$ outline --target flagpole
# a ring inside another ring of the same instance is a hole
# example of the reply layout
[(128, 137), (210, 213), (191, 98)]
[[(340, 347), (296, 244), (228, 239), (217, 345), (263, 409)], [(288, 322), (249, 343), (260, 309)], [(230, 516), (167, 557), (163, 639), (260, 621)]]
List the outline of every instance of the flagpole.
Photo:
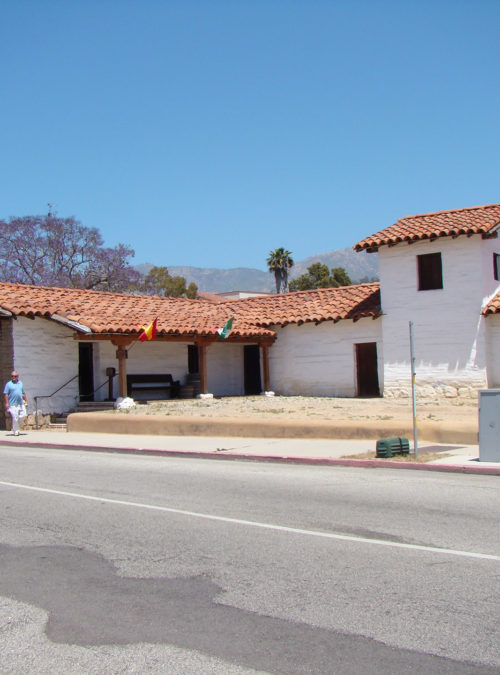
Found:
[(139, 341), (137, 337), (131, 344), (132, 345), (128, 348), (128, 352), (129, 354), (131, 350)]

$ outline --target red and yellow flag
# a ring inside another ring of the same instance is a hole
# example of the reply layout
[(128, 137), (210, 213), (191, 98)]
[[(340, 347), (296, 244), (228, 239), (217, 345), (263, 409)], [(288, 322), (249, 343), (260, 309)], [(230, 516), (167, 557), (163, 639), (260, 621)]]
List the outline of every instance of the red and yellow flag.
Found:
[(142, 327), (143, 329), (142, 333), (140, 334), (138, 339), (142, 342), (154, 339), (156, 335), (157, 331), (157, 317), (146, 327)]

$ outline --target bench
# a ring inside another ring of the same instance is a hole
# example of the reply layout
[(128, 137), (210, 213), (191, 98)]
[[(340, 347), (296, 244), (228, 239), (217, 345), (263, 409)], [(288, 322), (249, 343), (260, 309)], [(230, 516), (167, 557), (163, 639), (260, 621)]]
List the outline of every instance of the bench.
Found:
[(174, 380), (171, 374), (132, 374), (127, 376), (127, 396), (139, 401), (154, 400), (161, 400), (179, 397), (180, 386), (180, 382)]

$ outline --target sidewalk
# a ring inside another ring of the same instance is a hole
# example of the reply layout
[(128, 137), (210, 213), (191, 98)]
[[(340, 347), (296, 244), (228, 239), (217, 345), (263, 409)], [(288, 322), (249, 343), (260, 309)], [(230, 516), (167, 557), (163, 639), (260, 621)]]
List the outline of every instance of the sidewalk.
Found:
[(244, 437), (138, 435), (111, 433), (97, 433), (40, 430), (23, 432), (17, 437), (6, 431), (0, 432), (0, 446), (46, 447), (63, 449), (186, 457), (284, 462), (307, 464), (376, 467), (500, 475), (500, 463), (478, 461), (479, 449), (477, 445), (456, 445), (420, 441), (418, 449), (420, 459), (428, 452), (437, 453), (441, 456), (431, 462), (405, 462), (382, 459), (358, 459), (351, 457), (363, 453), (375, 451), (376, 439), (339, 440), (335, 439), (254, 438)]

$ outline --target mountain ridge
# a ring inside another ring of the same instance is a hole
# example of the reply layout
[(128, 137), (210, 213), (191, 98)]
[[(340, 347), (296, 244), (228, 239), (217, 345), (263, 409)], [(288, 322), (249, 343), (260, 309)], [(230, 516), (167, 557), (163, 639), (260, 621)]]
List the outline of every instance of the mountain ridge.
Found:
[[(227, 269), (215, 268), (201, 268), (189, 266), (166, 265), (171, 275), (184, 277), (187, 284), (192, 283), (196, 284), (200, 292), (211, 292), (216, 293), (239, 290), (269, 292), (275, 292), (274, 275), (270, 272), (253, 268), (240, 267)], [(293, 279), (307, 272), (307, 268), (315, 262), (326, 264), (329, 268), (342, 267), (346, 270), (353, 283), (378, 279), (378, 257), (377, 253), (354, 252), (351, 248), (332, 251), (315, 255), (296, 262), (290, 271), (289, 280)], [(144, 275), (154, 266), (149, 263), (143, 263), (133, 267)]]

